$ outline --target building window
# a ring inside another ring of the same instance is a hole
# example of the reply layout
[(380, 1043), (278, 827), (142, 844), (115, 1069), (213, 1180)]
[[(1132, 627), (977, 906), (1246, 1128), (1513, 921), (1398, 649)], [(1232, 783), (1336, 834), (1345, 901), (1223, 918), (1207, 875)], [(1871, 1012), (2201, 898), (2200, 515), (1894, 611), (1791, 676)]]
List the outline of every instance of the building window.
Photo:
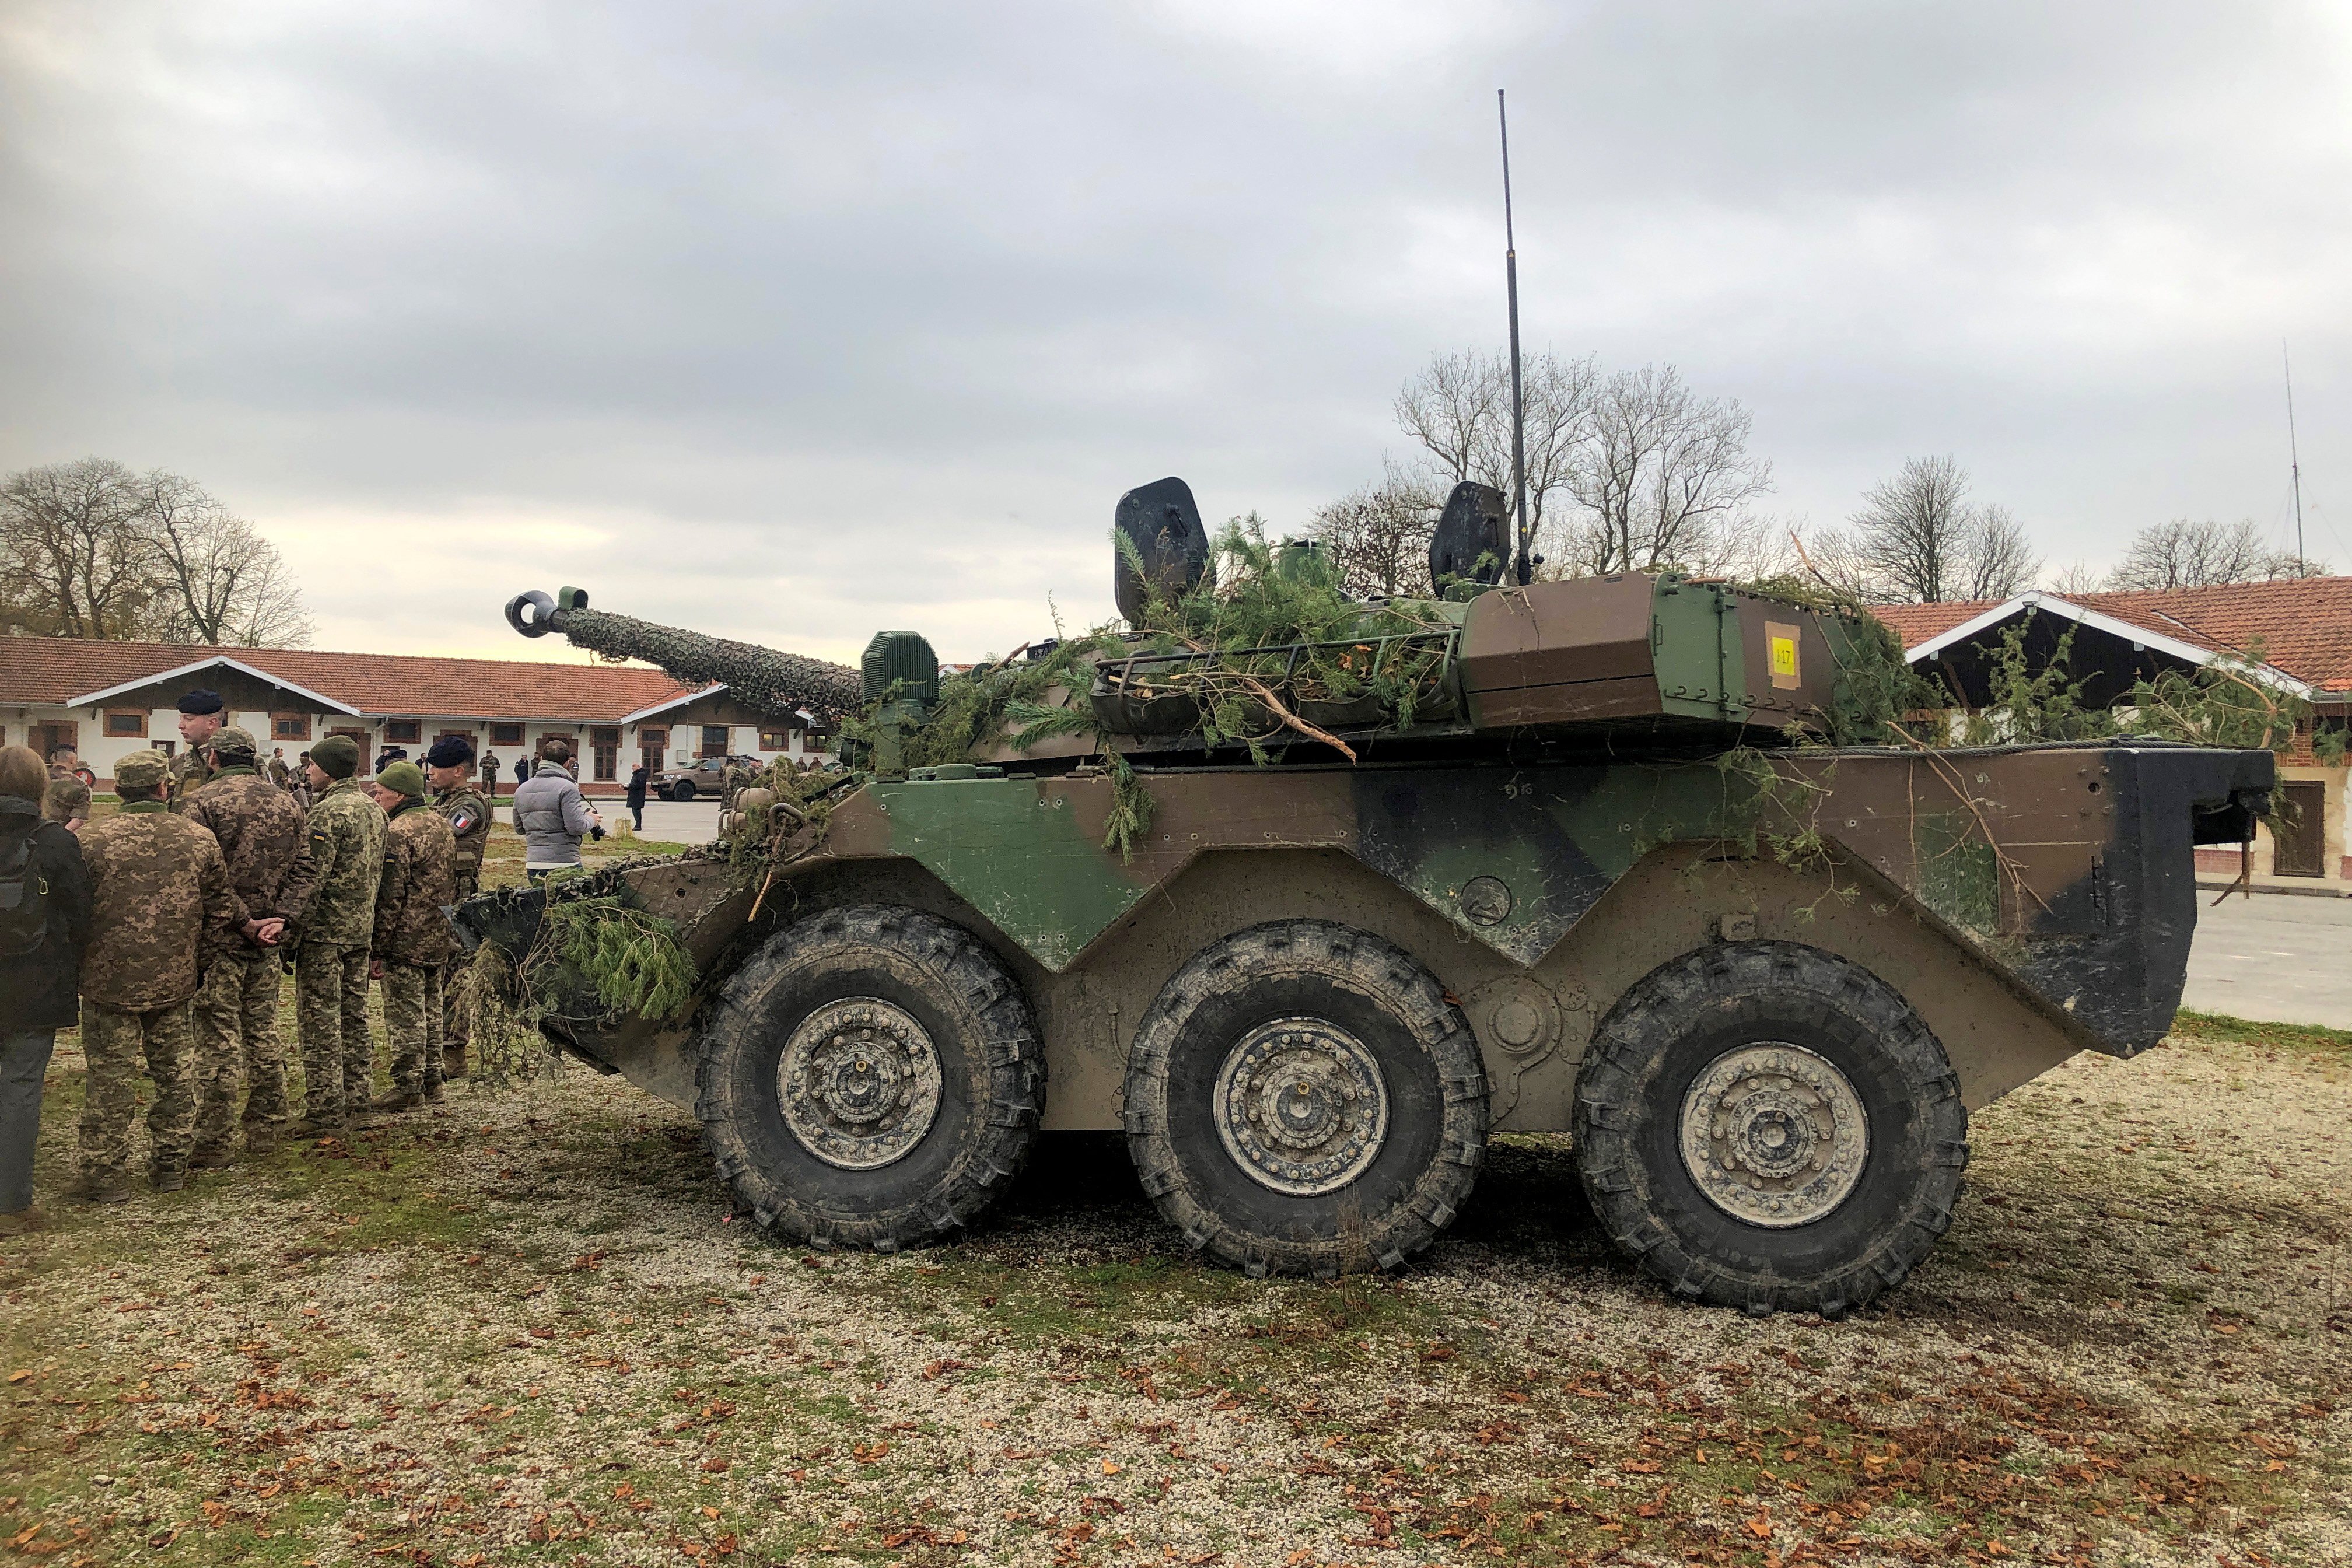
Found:
[(617, 776), (617, 759), (621, 732), (617, 727), (592, 727), (589, 732), (593, 763), (593, 780), (600, 782), (613, 782)]
[(722, 757), (729, 754), (729, 731), (727, 726), (700, 726), (701, 742), (699, 755), (703, 757)]
[(421, 740), (421, 721), (408, 720), (390, 720), (385, 722), (385, 741), (394, 743), (415, 743)]
[(760, 732), (759, 747), (762, 752), (784, 752), (789, 750), (793, 731), (763, 728)]
[(148, 732), (149, 715), (143, 711), (128, 711), (108, 710), (105, 715), (105, 734), (110, 738), (144, 738)]
[(658, 770), (663, 766), (662, 753), (668, 742), (668, 731), (662, 728), (640, 727), (637, 735), (641, 761), (648, 770)]
[(311, 716), (306, 712), (279, 712), (271, 714), (272, 740), (307, 742), (311, 737)]
[(492, 745), (520, 746), (524, 743), (524, 726), (520, 723), (493, 723), (490, 727), (490, 737)]

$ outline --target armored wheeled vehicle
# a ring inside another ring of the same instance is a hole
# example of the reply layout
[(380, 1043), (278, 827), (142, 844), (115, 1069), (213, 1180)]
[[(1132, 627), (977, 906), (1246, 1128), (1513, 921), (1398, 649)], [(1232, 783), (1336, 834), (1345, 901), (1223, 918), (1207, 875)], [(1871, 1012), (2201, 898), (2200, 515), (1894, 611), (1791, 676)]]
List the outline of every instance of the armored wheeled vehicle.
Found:
[[(670, 919), (697, 971), (690, 1001), (666, 1017), (615, 1011), (578, 989), (541, 1021), (559, 1047), (694, 1112), (740, 1210), (797, 1242), (889, 1250), (950, 1237), (982, 1219), (1041, 1137), (1061, 1129), (1123, 1130), (1140, 1184), (1191, 1247), (1255, 1274), (1392, 1268), (1432, 1243), (1469, 1201), (1490, 1139), (1511, 1132), (1568, 1133), (1591, 1205), (1618, 1248), (1685, 1299), (1836, 1315), (1897, 1285), (1948, 1226), (1969, 1155), (1969, 1113), (2084, 1049), (2128, 1058), (2158, 1043), (2179, 1000), (2195, 916), (2193, 847), (2244, 840), (2273, 783), (2273, 755), (2142, 740), (1975, 748), (1832, 743), (1891, 659), (1883, 628), (1854, 612), (1664, 573), (1498, 585), (1479, 539), (1500, 499), (1469, 485), (1447, 510), (1426, 597), (1356, 604), (1293, 642), (1237, 647), (1150, 624), (1173, 594), (1208, 595), (1211, 550), (1181, 481), (1161, 480), (1120, 503), (1118, 585), (1130, 628), (950, 674), (914, 633), (881, 633), (854, 670), (593, 610), (579, 589), (515, 600), (516, 628), (653, 661), (756, 705), (844, 720), (844, 769), (738, 795), (730, 845), (468, 904), (459, 923), (504, 952), (527, 951), (552, 899), (604, 896)], [(1310, 546), (1287, 546), (1258, 563), (1276, 578), (1329, 581)]]

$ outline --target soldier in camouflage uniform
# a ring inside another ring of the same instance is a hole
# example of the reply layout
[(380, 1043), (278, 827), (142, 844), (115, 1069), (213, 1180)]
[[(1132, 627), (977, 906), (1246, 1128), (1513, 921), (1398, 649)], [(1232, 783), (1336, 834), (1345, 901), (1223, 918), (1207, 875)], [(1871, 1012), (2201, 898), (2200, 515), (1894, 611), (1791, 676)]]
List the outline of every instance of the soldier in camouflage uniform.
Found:
[(362, 757), (358, 744), (347, 736), (330, 735), (310, 752), (309, 781), (318, 796), (306, 819), (314, 876), (297, 948), (298, 1018), (305, 1076), (305, 1116), (289, 1130), (299, 1132), (342, 1131), (352, 1116), (367, 1110), (372, 1085), (373, 1045), (367, 1017), (368, 953), (373, 936), (377, 889), (382, 880), (386, 822), (383, 813), (353, 779)]
[(176, 815), (184, 815), (187, 799), (205, 783), (209, 772), (204, 759), (204, 749), (213, 733), (225, 722), (225, 700), (209, 689), (196, 689), (184, 694), (176, 703), (180, 715), (178, 725), (183, 743), (180, 752), (169, 761), (172, 784), (168, 798), (170, 810)]
[(242, 1120), (248, 1145), (266, 1145), (289, 1116), (285, 1093), (285, 1063), (276, 1019), (281, 971), (278, 932), (299, 922), (313, 875), (304, 812), (257, 769), (257, 739), (242, 728), (223, 727), (205, 742), (211, 777), (186, 801), (184, 817), (210, 830), (219, 844), (244, 917), (268, 928), (265, 940), (239, 939), (226, 945), (212, 962), (194, 1005), (197, 1116), (192, 1169), (224, 1168), (234, 1162), (233, 1124), (240, 1070), (248, 1091)]
[(262, 927), (242, 919), (218, 845), (207, 830), (170, 815), (162, 798), (170, 763), (159, 751), (142, 750), (121, 758), (113, 770), (121, 811), (89, 826), (79, 840), (93, 888), (90, 934), (80, 963), (81, 1041), (87, 1060), (86, 1099), (79, 1129), (80, 1194), (94, 1202), (117, 1202), (128, 1196), (130, 1132), (142, 1060), (157, 1091), (148, 1115), (152, 1181), (160, 1193), (184, 1187), (195, 1112), (188, 1072), (192, 1049), (189, 1002), (199, 989), (203, 957), (213, 942), (240, 931), (258, 936)]
[(415, 1110), (439, 1090), (442, 1076), (440, 970), (452, 944), (445, 907), (453, 902), (457, 844), (450, 824), (425, 805), (426, 777), (415, 764), (402, 760), (382, 770), (371, 792), (389, 818), (371, 952), (373, 974), (383, 980), (394, 1092), (374, 1107), (383, 1112)]
[[(474, 754), (470, 742), (462, 737), (449, 736), (437, 740), (426, 754), (427, 781), (434, 792), (432, 808), (450, 825), (457, 847), (453, 901), (461, 902), (478, 892), (480, 874), (492, 822), (490, 805), (468, 782), (467, 774)], [(454, 980), (458, 956), (454, 944), (439, 975), (442, 1001), (443, 1078), (465, 1077), (467, 1036), (456, 1005)], [(437, 1097), (437, 1086), (427, 1084), (427, 1098)]]

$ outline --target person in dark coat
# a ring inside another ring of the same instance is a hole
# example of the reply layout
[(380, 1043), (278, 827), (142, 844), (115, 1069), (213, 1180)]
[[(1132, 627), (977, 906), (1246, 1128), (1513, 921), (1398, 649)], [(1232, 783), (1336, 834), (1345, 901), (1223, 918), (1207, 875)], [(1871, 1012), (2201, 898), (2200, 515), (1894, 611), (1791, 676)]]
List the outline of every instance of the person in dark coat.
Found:
[(650, 769), (641, 762), (633, 771), (627, 782), (625, 792), (625, 805), (632, 816), (634, 828), (641, 834), (643, 830), (643, 814), (646, 803)]
[(47, 1070), (58, 1029), (76, 1026), (79, 1020), (78, 975), (89, 929), (92, 890), (77, 837), (57, 822), (43, 820), (42, 799), (49, 776), (38, 754), (26, 747), (0, 748), (0, 1237), (46, 1228), (47, 1217), (32, 1202), (32, 1174)]

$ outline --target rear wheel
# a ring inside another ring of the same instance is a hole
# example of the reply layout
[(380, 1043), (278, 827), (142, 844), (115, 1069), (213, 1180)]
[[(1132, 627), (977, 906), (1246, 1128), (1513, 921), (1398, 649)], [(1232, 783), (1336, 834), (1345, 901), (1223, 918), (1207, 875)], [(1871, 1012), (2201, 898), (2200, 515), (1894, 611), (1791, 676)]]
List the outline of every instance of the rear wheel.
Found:
[(1031, 1007), (1007, 968), (966, 931), (923, 912), (891, 906), (862, 906), (818, 913), (779, 934), (730, 981), (700, 1047), (698, 1111), (719, 1168), (741, 1206), (770, 1230), (799, 1241), (890, 1250), (942, 1237), (974, 1220), (1013, 1180), (1033, 1147), (1044, 1103), (1045, 1059)]
[(1715, 946), (1661, 967), (1628, 991), (1597, 1032), (1577, 1094), (1576, 1157), (1591, 1203), (1616, 1245), (1679, 1295), (1764, 1315), (1780, 1308), (1838, 1316), (1898, 1285), (1948, 1226), (1968, 1156), (1966, 1108), (1941, 1045), (1901, 996), (1858, 964), (1798, 943), (1758, 942)]
[(1139, 1026), (1127, 1079), (1125, 1119), (1130, 1151), (1145, 1190), (1192, 1246), (1250, 1272), (1328, 1275), (1392, 1267), (1429, 1246), (1467, 1198), (1483, 1156), (1487, 1097), (1477, 1047), (1460, 1012), (1427, 969), (1381, 938), (1328, 922), (1291, 920), (1245, 930), (1202, 949), (1168, 984)]

